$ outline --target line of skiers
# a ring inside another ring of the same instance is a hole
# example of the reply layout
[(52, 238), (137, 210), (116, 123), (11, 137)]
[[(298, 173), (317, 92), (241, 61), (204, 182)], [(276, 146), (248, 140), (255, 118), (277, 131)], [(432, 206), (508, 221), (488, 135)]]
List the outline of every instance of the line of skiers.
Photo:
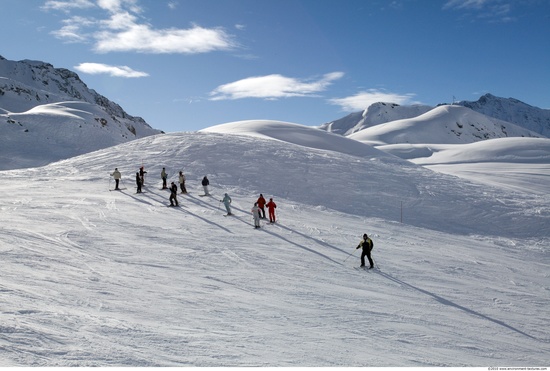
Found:
[[(253, 216), (255, 229), (260, 228), (260, 219), (266, 219), (265, 207), (267, 207), (269, 219), (270, 223), (276, 223), (275, 210), (277, 206), (271, 197), (268, 203), (261, 193), (251, 210)], [(369, 269), (375, 268), (371, 253), (374, 243), (365, 232), (362, 239), (356, 249), (362, 248), (361, 261), (361, 267), (365, 267), (365, 257), (369, 260)], [(170, 206), (179, 206), (177, 198), (178, 186), (172, 181), (169, 190), (170, 188)], [(144, 182), (144, 176), (147, 172), (145, 171), (142, 165), (136, 175), (137, 193), (142, 193), (141, 188)], [(227, 212), (226, 216), (233, 215), (231, 209), (232, 198), (225, 192), (224, 197), (221, 201), (224, 205)], [(115, 181), (115, 190), (119, 190), (119, 184), (122, 177), (117, 167), (111, 175)], [(182, 171), (179, 171), (179, 180), (181, 193), (184, 194), (188, 193), (185, 186), (185, 177)], [(208, 189), (209, 183), (207, 176), (204, 176), (201, 182), (204, 190), (204, 196), (209, 196), (210, 194)], [(166, 189), (168, 176), (163, 166), (161, 173), (162, 185), (162, 189)]]
[[(260, 228), (260, 219), (266, 219), (265, 208), (266, 206), (268, 209), (270, 223), (276, 223), (275, 212), (276, 205), (272, 198), (267, 203), (262, 193), (260, 196), (251, 211), (253, 215), (254, 219), (255, 228)], [(142, 193), (142, 188), (146, 172), (143, 166), (141, 166), (135, 177), (137, 190), (136, 193)], [(179, 206), (177, 195), (178, 189), (175, 183), (172, 181), (169, 188), (170, 192), (169, 200), (170, 202), (170, 206)], [(231, 211), (231, 197), (226, 193), (221, 201), (225, 206), (227, 213), (226, 215), (233, 215)], [(179, 171), (179, 181), (181, 193), (186, 194), (188, 193), (185, 185), (186, 178), (182, 171)], [(119, 190), (119, 183), (122, 177), (117, 167), (111, 175), (115, 180), (115, 190)], [(204, 176), (201, 182), (204, 190), (204, 196), (208, 196), (210, 195), (208, 187), (210, 183), (208, 177)], [(167, 189), (167, 183), (168, 175), (164, 166), (161, 171), (162, 189)]]

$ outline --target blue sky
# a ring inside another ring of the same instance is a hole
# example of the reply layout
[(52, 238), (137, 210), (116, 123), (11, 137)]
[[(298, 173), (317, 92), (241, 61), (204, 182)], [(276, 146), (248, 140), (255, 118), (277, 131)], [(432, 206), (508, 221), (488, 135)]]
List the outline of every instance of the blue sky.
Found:
[(515, 98), (537, 107), (550, 109), (550, 0), (269, 0), (2, 0), (1, 46), (0, 55), (11, 60), (40, 60), (75, 71), (89, 87), (121, 105), (129, 114), (142, 117), (153, 127), (167, 132), (192, 131), (227, 122), (252, 119), (270, 119), (315, 126), (363, 109), (378, 101), (406, 104), (435, 104), (457, 100), (476, 100), (485, 93)]

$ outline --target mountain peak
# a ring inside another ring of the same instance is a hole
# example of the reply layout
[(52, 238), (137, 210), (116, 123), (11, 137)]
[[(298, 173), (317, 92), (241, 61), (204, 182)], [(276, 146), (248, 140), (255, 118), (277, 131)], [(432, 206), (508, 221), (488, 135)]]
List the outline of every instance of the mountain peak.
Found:
[[(20, 148), (22, 143), (35, 143), (36, 150), (17, 149), (20, 159), (10, 160), (1, 165), (0, 169), (8, 169), (22, 163), (32, 166), (43, 165), (47, 163), (45, 159), (56, 160), (64, 159), (66, 155), (74, 156), (162, 132), (151, 127), (140, 117), (135, 117), (128, 114), (117, 104), (88, 87), (75, 72), (65, 68), (57, 68), (46, 62), (32, 60), (12, 61), (0, 57), (0, 147), (11, 146), (16, 142)], [(61, 143), (68, 148), (62, 155), (58, 148)]]
[(476, 101), (461, 101), (456, 104), (467, 107), (477, 112), (482, 113), (488, 116), (512, 123), (548, 137), (550, 136), (550, 110), (540, 108), (532, 106), (514, 98), (503, 98), (495, 96), (491, 94), (485, 94)]

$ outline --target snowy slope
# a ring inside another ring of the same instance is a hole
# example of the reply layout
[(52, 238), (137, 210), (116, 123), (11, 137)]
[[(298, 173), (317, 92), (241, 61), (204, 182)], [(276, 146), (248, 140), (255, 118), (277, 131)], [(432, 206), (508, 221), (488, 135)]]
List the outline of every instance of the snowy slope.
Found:
[(0, 170), (39, 166), (58, 160), (67, 158), (161, 132), (152, 128), (141, 118), (128, 115), (120, 106), (88, 88), (76, 73), (66, 69), (56, 68), (47, 63), (27, 60), (16, 62), (0, 57)]
[(316, 149), (327, 150), (358, 156), (371, 156), (386, 157), (384, 153), (371, 147), (358, 142), (335, 134), (329, 133), (307, 126), (291, 123), (277, 121), (263, 120), (248, 120), (223, 124), (210, 127), (199, 131), (206, 133), (236, 134), (245, 135), (260, 138), (272, 139)]
[[(373, 149), (350, 153), (327, 148), (338, 148), (333, 135), (318, 137), (299, 127), (279, 123), (255, 122), (236, 135), (221, 132), (222, 127), (199, 133), (179, 133), (148, 137), (38, 168), (4, 171), (0, 180), (0, 251), (2, 258), (0, 289), (2, 366), (491, 366), (546, 366), (550, 349), (549, 312), (550, 297), (548, 244), (549, 240), (550, 199), (546, 196), (485, 186), (437, 173)], [(249, 210), (260, 192), (277, 202), (278, 223), (254, 230)], [(168, 208), (168, 192), (159, 189), (161, 167), (167, 168), (174, 182), (180, 169), (187, 175), (189, 195), (179, 195), (182, 208)], [(376, 241), (373, 255), (379, 270), (358, 271), (358, 253), (354, 248), (365, 231)], [(134, 194), (133, 175), (142, 163), (148, 171), (143, 194)], [(219, 200), (225, 191), (232, 195), (234, 216), (225, 218)], [(122, 191), (113, 191), (109, 175), (116, 166), (123, 172)], [(200, 179), (208, 174), (214, 197), (201, 197)], [(285, 126), (292, 143), (285, 141), (279, 127)]]

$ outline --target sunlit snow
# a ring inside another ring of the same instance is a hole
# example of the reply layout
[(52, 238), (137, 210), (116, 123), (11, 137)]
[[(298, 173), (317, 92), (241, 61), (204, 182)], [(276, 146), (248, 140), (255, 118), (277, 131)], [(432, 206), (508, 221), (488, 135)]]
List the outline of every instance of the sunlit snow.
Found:
[[(550, 275), (549, 271), (550, 195), (548, 176), (548, 138), (533, 142), (502, 143), (503, 153), (483, 147), (443, 147), (423, 151), (432, 166), (450, 166), (443, 172), (434, 171), (358, 141), (288, 123), (257, 121), (232, 123), (198, 132), (151, 136), (40, 167), (0, 172), (0, 252), (3, 260), (0, 275), (0, 366), (537, 366), (547, 366), (550, 349)], [(516, 188), (515, 174), (492, 174), (490, 166), (469, 179), (453, 175), (453, 166), (494, 162), (497, 156), (500, 164), (521, 167), (529, 189)], [(250, 210), (260, 193), (277, 202), (277, 223), (254, 229)], [(176, 184), (180, 169), (186, 174), (188, 195), (178, 195), (181, 208), (167, 207), (169, 193), (161, 188), (160, 172), (164, 166)], [(364, 232), (373, 238), (376, 270), (359, 270), (359, 252), (355, 248)], [(147, 171), (143, 194), (135, 194), (135, 175), (141, 165)], [(226, 191), (232, 198), (233, 216), (226, 217), (220, 201)], [(122, 172), (122, 190), (116, 192), (110, 174), (117, 168)], [(200, 181), (207, 174), (213, 196), (203, 197)]]

